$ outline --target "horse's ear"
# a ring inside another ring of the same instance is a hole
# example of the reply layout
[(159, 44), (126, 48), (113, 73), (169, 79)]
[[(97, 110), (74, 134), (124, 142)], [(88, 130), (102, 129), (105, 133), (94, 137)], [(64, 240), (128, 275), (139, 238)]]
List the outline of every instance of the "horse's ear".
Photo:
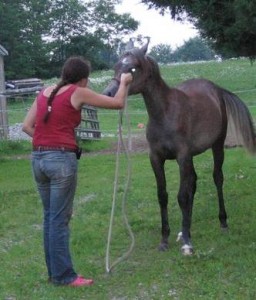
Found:
[(146, 37), (147, 39), (147, 43), (143, 46), (142, 46), (141, 50), (144, 54), (145, 55), (146, 55), (148, 48), (148, 46), (150, 41), (150, 37)]
[(134, 49), (134, 38), (130, 38), (128, 42), (125, 47), (125, 51), (130, 51), (128, 50)]

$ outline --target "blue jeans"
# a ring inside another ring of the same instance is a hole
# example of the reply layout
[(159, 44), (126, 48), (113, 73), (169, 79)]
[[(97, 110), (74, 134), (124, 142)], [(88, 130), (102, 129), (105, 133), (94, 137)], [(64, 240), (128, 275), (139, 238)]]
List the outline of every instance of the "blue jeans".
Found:
[(69, 247), (69, 222), (72, 216), (73, 202), (77, 181), (77, 163), (76, 154), (72, 152), (56, 151), (34, 151), (32, 154), (32, 165), (34, 176), (43, 205), (44, 213), (44, 245), (45, 257), (49, 278), (54, 284), (67, 284), (76, 279), (77, 275), (73, 268)]

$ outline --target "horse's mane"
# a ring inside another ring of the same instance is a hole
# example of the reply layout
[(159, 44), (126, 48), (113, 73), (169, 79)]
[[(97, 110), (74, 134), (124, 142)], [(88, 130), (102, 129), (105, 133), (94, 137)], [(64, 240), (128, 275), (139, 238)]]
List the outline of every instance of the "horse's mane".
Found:
[(160, 69), (156, 61), (152, 57), (147, 55), (146, 57), (145, 55), (145, 57), (149, 63), (150, 64), (150, 68), (153, 75), (154, 73), (154, 76), (159, 77), (161, 77)]

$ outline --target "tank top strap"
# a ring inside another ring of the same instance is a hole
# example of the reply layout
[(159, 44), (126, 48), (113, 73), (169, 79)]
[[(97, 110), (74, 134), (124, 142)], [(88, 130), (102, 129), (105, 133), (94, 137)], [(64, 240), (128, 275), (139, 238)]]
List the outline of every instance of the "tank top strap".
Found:
[(74, 84), (72, 84), (64, 93), (67, 95), (71, 96), (75, 90), (76, 90), (78, 86)]
[[(70, 97), (76, 89), (78, 86), (74, 84), (71, 84), (69, 88), (67, 90), (60, 94), (59, 95), (69, 96)], [(46, 87), (44, 88), (39, 92), (37, 96), (36, 95), (37, 100), (41, 98), (42, 97), (47, 98), (49, 98), (45, 96), (44, 93), (44, 91), (48, 88)]]
[(46, 88), (47, 87), (43, 87), (36, 96), (37, 100), (40, 96), (42, 96)]

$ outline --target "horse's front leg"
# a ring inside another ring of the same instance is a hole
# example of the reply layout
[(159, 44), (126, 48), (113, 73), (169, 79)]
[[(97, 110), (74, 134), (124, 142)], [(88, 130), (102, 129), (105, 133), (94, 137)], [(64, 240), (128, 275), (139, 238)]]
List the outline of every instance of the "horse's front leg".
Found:
[(191, 236), (190, 232), (192, 219), (192, 212), (194, 196), (196, 189), (196, 184), (197, 176), (194, 168), (192, 156), (188, 158), (177, 159), (179, 165), (180, 173), (180, 186), (178, 196), (178, 202), (182, 212), (182, 231), (178, 237), (182, 239), (183, 245), (181, 250), (184, 255), (190, 255), (193, 253), (193, 249), (191, 241)]
[(161, 218), (162, 226), (162, 238), (160, 243), (159, 248), (160, 251), (164, 251), (168, 249), (169, 248), (169, 244), (168, 240), (170, 232), (168, 217), (168, 208), (167, 210), (168, 202), (168, 194), (166, 190), (166, 179), (164, 169), (164, 160), (161, 159), (155, 155), (150, 154), (150, 158), (151, 164), (155, 175), (157, 186), (157, 190), (158, 200), (160, 207)]

